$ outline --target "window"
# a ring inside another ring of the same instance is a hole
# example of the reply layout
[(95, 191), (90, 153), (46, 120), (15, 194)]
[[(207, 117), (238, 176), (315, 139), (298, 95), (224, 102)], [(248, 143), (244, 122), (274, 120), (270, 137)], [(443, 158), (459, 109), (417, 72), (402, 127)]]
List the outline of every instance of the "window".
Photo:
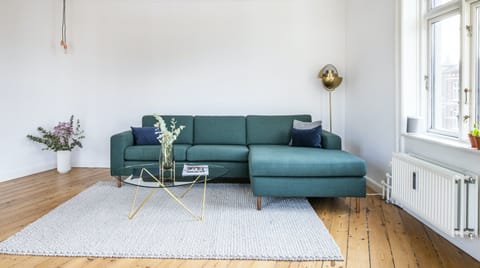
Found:
[(430, 128), (432, 131), (451, 136), (458, 136), (460, 119), (460, 27), (460, 16), (457, 12), (439, 17), (435, 17), (430, 20), (430, 40), (429, 45), (430, 57), (430, 64), (429, 73), (431, 89), (430, 97), (431, 105)]
[[(473, 125), (476, 112), (474, 104), (479, 102), (471, 99), (473, 95), (471, 88), (479, 75), (473, 75), (472, 67), (476, 70), (480, 69), (470, 64), (472, 53), (477, 54), (477, 50), (469, 49), (474, 47), (478, 48), (477, 42), (473, 43), (471, 28), (479, 29), (472, 24), (478, 24), (478, 18), (480, 14), (480, 9), (475, 10), (475, 15), (469, 15), (470, 10), (474, 10), (474, 5), (465, 1), (445, 0), (428, 0), (429, 4), (423, 16), (424, 26), (422, 31), (426, 41), (422, 56), (426, 63), (425, 78), (427, 91), (425, 104), (428, 120), (428, 132), (462, 140), (466, 139), (469, 126)], [(469, 18), (473, 21), (468, 22)]]
[(440, 6), (449, 2), (452, 2), (452, 0), (431, 0), (431, 6), (432, 8), (436, 8), (436, 7)]
[[(475, 122), (480, 122), (480, 82), (479, 84), (480, 76), (480, 41), (479, 43), (480, 35), (480, 2), (475, 2), (477, 3), (472, 4), (472, 12), (471, 16), (472, 20), (472, 44), (473, 48), (471, 60), (473, 68), (472, 72), (474, 81), (472, 87), (476, 89), (471, 92), (467, 92), (466, 100), (467, 104), (470, 96), (470, 102), (476, 102), (475, 108), (472, 104), (471, 114), (475, 115)], [(476, 95), (475, 99), (472, 98)]]
[(400, 58), (401, 66), (400, 73), (402, 96), (401, 107), (403, 116), (417, 116), (425, 119), (426, 124), (422, 125), (428, 133), (467, 142), (468, 138), (467, 132), (473, 127), (474, 123), (480, 124), (480, 0), (419, 0), (417, 1), (401, 1), (400, 8), (401, 19), (400, 24)]

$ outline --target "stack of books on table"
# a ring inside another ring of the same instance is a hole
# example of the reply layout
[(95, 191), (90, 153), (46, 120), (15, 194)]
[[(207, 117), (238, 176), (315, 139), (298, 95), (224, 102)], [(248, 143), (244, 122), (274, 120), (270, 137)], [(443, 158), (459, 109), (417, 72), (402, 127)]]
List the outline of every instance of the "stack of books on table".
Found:
[(184, 164), (183, 170), (182, 172), (182, 176), (190, 176), (209, 175), (209, 172), (208, 165), (194, 165)]

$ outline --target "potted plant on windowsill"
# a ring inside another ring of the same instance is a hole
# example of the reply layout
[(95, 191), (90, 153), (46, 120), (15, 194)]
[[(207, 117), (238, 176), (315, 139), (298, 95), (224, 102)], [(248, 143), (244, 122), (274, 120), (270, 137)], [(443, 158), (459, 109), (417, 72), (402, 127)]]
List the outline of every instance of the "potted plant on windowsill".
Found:
[(477, 125), (475, 122), (474, 127), (469, 133), (469, 137), (471, 145), (472, 148), (476, 148), (480, 150), (480, 131), (477, 127)]
[(41, 136), (27, 135), (27, 138), (31, 140), (45, 145), (46, 147), (41, 150), (51, 150), (57, 153), (57, 171), (60, 173), (68, 173), (71, 169), (71, 150), (77, 146), (82, 148), (81, 138), (82, 139), (86, 137), (83, 135), (84, 131), (80, 127), (80, 122), (78, 118), (74, 127), (74, 117), (73, 114), (68, 122), (60, 122), (51, 130), (47, 130), (41, 126), (36, 129), (40, 132)]

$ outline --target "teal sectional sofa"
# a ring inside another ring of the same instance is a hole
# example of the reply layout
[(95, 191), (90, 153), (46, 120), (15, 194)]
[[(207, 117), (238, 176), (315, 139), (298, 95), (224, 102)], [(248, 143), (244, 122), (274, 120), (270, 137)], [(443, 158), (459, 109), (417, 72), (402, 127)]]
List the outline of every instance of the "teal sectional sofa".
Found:
[[(293, 120), (311, 122), (311, 115), (260, 115), (238, 116), (206, 116), (162, 115), (167, 123), (173, 117), (177, 120), (177, 124), (186, 126), (174, 144), (174, 157), (177, 163), (197, 163), (223, 165), (228, 171), (224, 178), (250, 178), (253, 193), (257, 198), (257, 208), (261, 210), (261, 196), (296, 197), (366, 197), (366, 166), (363, 160), (341, 149), (341, 140), (339, 136), (323, 130), (321, 137), (321, 148), (297, 147), (289, 145)], [(155, 162), (159, 160), (160, 145), (136, 145), (131, 130), (111, 136), (111, 175), (116, 176), (121, 184), (120, 176), (129, 175), (122, 173), (122, 168), (133, 164)], [(153, 116), (147, 115), (142, 117), (142, 126), (153, 126), (156, 121)]]

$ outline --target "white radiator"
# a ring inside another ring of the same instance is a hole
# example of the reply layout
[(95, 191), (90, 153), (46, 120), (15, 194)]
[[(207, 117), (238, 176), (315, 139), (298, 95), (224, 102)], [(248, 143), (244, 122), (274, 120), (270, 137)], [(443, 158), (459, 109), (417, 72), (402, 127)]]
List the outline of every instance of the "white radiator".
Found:
[(420, 220), (442, 231), (451, 236), (469, 237), (472, 238), (478, 236), (479, 223), (478, 219), (479, 211), (479, 187), (478, 176), (457, 172), (403, 153), (393, 154), (392, 165), (391, 196), (390, 201), (408, 211)]

